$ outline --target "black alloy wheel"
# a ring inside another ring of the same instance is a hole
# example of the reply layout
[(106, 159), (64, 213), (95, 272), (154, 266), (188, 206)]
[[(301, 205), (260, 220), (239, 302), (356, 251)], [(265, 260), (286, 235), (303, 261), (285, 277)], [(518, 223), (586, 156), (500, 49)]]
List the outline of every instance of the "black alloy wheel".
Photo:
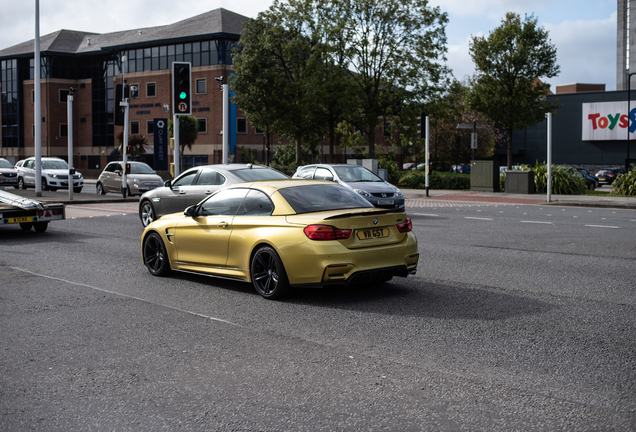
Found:
[(289, 288), (289, 284), (284, 267), (276, 251), (270, 247), (266, 246), (257, 250), (252, 259), (250, 268), (252, 283), (259, 294), (266, 299), (279, 299), (288, 293)]
[(158, 233), (152, 232), (144, 240), (143, 252), (144, 262), (150, 273), (156, 276), (164, 276), (170, 272), (170, 268), (169, 261), (163, 241)]

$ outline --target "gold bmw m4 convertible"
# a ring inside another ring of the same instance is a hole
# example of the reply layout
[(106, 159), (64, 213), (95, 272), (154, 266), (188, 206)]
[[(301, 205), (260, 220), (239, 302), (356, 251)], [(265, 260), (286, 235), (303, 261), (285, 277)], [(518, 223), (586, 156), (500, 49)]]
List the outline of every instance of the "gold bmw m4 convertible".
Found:
[(291, 287), (322, 287), (328, 285), (368, 284), (385, 282), (396, 276), (405, 277), (416, 272), (419, 256), (416, 237), (412, 231), (412, 223), (403, 209), (389, 210), (375, 208), (366, 200), (351, 190), (334, 182), (310, 180), (266, 180), (237, 184), (219, 191), (181, 213), (166, 215), (148, 225), (141, 237), (142, 260), (152, 275), (161, 276), (174, 270), (235, 279), (252, 283), (258, 293), (268, 299), (280, 298), (288, 293)]

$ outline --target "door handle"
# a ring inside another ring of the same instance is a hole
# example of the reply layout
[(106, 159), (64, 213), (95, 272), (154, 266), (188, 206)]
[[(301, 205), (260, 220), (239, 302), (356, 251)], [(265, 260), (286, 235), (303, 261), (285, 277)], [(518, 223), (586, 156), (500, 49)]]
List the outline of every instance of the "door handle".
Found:
[(217, 225), (218, 227), (225, 228), (229, 225), (227, 222), (223, 221), (224, 222), (219, 222)]
[(212, 193), (214, 191), (209, 190), (204, 192), (206, 193), (204, 194), (208, 195)]
[(179, 194), (182, 195), (186, 194), (186, 191), (182, 190), (181, 191), (180, 189)]

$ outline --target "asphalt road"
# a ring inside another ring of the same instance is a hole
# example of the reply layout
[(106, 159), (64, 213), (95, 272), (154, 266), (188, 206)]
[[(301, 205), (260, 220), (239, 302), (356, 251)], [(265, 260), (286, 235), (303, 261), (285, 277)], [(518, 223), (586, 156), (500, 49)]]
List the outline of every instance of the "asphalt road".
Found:
[(636, 211), (511, 205), (484, 205), (453, 203), (444, 206), (408, 209), (420, 244), (421, 261), (417, 276), (376, 286), (343, 290), (301, 290), (283, 302), (262, 300), (248, 284), (183, 274), (155, 279), (142, 266), (139, 250), (142, 229), (133, 204), (68, 207), (67, 220), (51, 224), (47, 233), (24, 232), (14, 227), (0, 227), (0, 323), (3, 339), (0, 357), (0, 430), (132, 430), (269, 431), (292, 430), (636, 430)]

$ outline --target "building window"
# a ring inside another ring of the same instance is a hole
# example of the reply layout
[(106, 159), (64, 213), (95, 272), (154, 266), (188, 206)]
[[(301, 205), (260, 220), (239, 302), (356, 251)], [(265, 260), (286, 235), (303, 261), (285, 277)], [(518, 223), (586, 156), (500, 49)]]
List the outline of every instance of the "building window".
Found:
[(197, 119), (198, 125), (198, 132), (201, 133), (207, 133), (207, 119), (203, 118), (199, 118)]
[(256, 128), (255, 129), (255, 133), (258, 134), (262, 134), (260, 135), (264, 134), (264, 131), (262, 129)]
[(196, 82), (196, 93), (199, 94), (205, 94), (206, 92), (206, 79), (197, 79)]
[(131, 84), (130, 87), (130, 98), (132, 99), (139, 98), (139, 89), (138, 91), (139, 85), (137, 84)]
[(237, 128), (237, 133), (242, 134), (243, 134), (247, 133), (247, 128), (246, 119), (242, 118), (237, 118), (236, 122)]
[(154, 82), (152, 83), (147, 83), (147, 92), (146, 97), (156, 97), (156, 86)]
[(140, 133), (139, 130), (139, 121), (132, 121), (130, 126), (130, 134), (133, 135), (137, 135)]
[(197, 166), (204, 165), (208, 165), (208, 156), (206, 155), (183, 155), (184, 170), (185, 169), (186, 170), (192, 167)]
[(59, 127), (59, 136), (62, 138), (64, 138), (68, 137), (68, 125), (66, 124), (60, 124)]
[(383, 136), (386, 137), (391, 137), (391, 127), (390, 123), (384, 123), (383, 128)]
[(153, 135), (154, 133), (154, 120), (147, 120), (146, 125), (147, 123), (146, 134), (149, 135)]
[(60, 103), (67, 103), (67, 98), (70, 93), (68, 89), (60, 89), (59, 92), (60, 99), (59, 100)]

